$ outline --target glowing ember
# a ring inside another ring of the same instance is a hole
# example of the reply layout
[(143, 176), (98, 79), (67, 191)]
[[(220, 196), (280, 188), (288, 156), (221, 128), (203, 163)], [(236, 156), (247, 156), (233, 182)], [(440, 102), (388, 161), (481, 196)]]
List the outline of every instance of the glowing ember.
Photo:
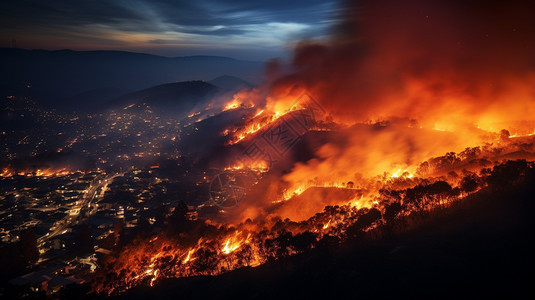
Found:
[(183, 260), (183, 264), (185, 264), (189, 262), (195, 258), (191, 259), (193, 258), (191, 256), (194, 252), (193, 248), (192, 250), (189, 250), (187, 254), (185, 259)]

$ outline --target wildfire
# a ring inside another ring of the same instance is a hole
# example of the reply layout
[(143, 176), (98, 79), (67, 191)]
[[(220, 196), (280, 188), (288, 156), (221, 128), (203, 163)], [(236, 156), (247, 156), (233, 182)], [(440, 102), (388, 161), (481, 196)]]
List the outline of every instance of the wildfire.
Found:
[(40, 177), (58, 176), (62, 176), (70, 174), (71, 172), (65, 169), (55, 170), (55, 171), (48, 169), (40, 170), (42, 169), (37, 169), (35, 173), (35, 176)]
[[(231, 227), (224, 224), (214, 227), (208, 222), (196, 224), (203, 229), (196, 233), (187, 231), (180, 234), (185, 240), (197, 239), (195, 246), (184, 246), (180, 240), (169, 239), (162, 234), (147, 239), (148, 242), (127, 246), (111, 264), (105, 265), (98, 270), (95, 290), (116, 293), (141, 284), (152, 286), (161, 278), (203, 275), (215, 275), (245, 266), (256, 266), (269, 260), (302, 252), (314, 246), (323, 236), (328, 235), (341, 239), (347, 238), (349, 228), (369, 232), (389, 225), (391, 218), (405, 218), (416, 212), (443, 208), (463, 199), (483, 187), (486, 176), (474, 173), (466, 178), (475, 178), (476, 186), (462, 185), (460, 181), (453, 180), (449, 183), (442, 177), (437, 178), (427, 177), (425, 180), (414, 175), (410, 181), (397, 180), (405, 176), (406, 169), (395, 170), (400, 176), (389, 181), (370, 180), (364, 192), (339, 202), (337, 206), (329, 206), (311, 217), (298, 222), (265, 218), (253, 222), (247, 221)], [(304, 191), (314, 187), (321, 189), (325, 187), (353, 193), (360, 190), (347, 183), (314, 185), (303, 188), (300, 195), (305, 196)], [(126, 271), (126, 276), (111, 282), (99, 278), (109, 278), (109, 273), (122, 275)], [(307, 232), (314, 238), (305, 245), (298, 237)], [(208, 238), (198, 234), (204, 231), (214, 232)], [(534, 163), (525, 163), (527, 168), (535, 168)], [(391, 210), (394, 204), (398, 205), (397, 210)]]
[[(173, 235), (159, 234), (154, 243), (130, 244), (97, 271), (94, 291), (118, 293), (137, 285), (151, 285), (159, 278), (216, 275), (247, 266), (253, 266), (313, 249), (325, 236), (340, 241), (406, 230), (413, 218), (443, 209), (482, 189), (511, 184), (535, 168), (535, 157), (533, 89), (535, 78), (532, 68), (533, 52), (526, 48), (525, 35), (513, 35), (501, 41), (504, 30), (486, 19), (476, 26), (467, 26), (472, 20), (459, 21), (440, 5), (417, 7), (428, 1), (412, 1), (410, 6), (380, 0), (362, 2), (367, 7), (348, 12), (348, 17), (359, 16), (342, 24), (346, 31), (333, 43), (300, 44), (295, 54), (295, 67), (290, 74), (276, 74), (267, 91), (241, 92), (223, 106), (223, 111), (248, 108), (242, 122), (222, 129), (222, 135), (229, 137), (229, 145), (252, 140), (276, 126), (306, 112), (316, 124), (314, 128), (335, 128), (325, 132), (313, 131), (303, 143), (307, 151), (294, 153), (289, 147), (309, 128), (274, 132), (278, 139), (260, 150), (272, 149), (291, 163), (278, 173), (264, 161), (240, 161), (224, 170), (265, 170), (267, 184), (257, 184), (249, 194), (254, 199), (240, 202), (235, 211), (225, 210), (223, 221), (189, 220), (177, 228), (168, 228)], [(485, 28), (494, 33), (484, 37), (475, 29)], [(433, 14), (433, 22), (419, 14), (425, 10)], [(464, 7), (461, 2), (453, 8), (480, 9), (475, 6)]]
[(240, 93), (234, 95), (233, 99), (224, 105), (226, 106), (223, 107), (223, 111), (226, 111), (236, 109), (241, 107), (242, 108), (250, 108), (254, 107), (254, 104), (250, 103), (252, 102), (246, 103), (244, 102), (241, 97)]
[(261, 110), (255, 114), (256, 115), (252, 118), (255, 118), (261, 115), (264, 111), (263, 109)]
[(77, 170), (73, 171), (66, 169), (68, 168), (55, 169), (45, 168), (47, 169), (24, 170), (18, 170), (16, 171), (8, 168), (4, 168), (0, 174), (0, 177), (10, 177), (16, 175), (20, 176), (37, 177), (53, 177), (64, 176), (76, 173), (81, 171)]
[(186, 117), (191, 118), (192, 118), (197, 115), (200, 115), (200, 112), (193, 112), (191, 113)]
[(229, 254), (240, 248), (243, 243), (247, 241), (250, 236), (250, 234), (245, 240), (241, 240), (238, 238), (241, 232), (236, 232), (235, 236), (231, 237), (229, 237), (223, 245), (223, 247), (221, 251), (225, 254)]
[(288, 200), (293, 197), (301, 195), (308, 187), (298, 186), (300, 187), (298, 187), (294, 189), (289, 189), (284, 192), (284, 197), (283, 195), (284, 200)]
[[(243, 126), (234, 128), (231, 130), (227, 128), (223, 131), (222, 135), (226, 136), (232, 133), (233, 138), (229, 142), (230, 145), (237, 144), (248, 137), (253, 135), (263, 129), (267, 128), (286, 116), (293, 112), (308, 112), (308, 118), (319, 119), (324, 116), (316, 111), (316, 114), (312, 113), (312, 105), (309, 103), (312, 96), (308, 95), (304, 89), (301, 94), (277, 98), (267, 97), (267, 103), (262, 109), (258, 109), (256, 113), (249, 118)], [(246, 106), (237, 101), (236, 97), (224, 107), (229, 109), (236, 108), (240, 106), (247, 107), (254, 107), (254, 105)]]
[(14, 175), (14, 172), (8, 169), (9, 168), (4, 168), (2, 171), (2, 173), (0, 173), (0, 177), (10, 177)]
[(189, 250), (187, 254), (185, 259), (183, 260), (183, 264), (186, 264), (196, 258), (192, 258), (192, 253), (193, 255), (194, 251), (192, 248), (191, 250)]
[(233, 101), (225, 105), (225, 106), (223, 110), (225, 111), (238, 108), (240, 105), (240, 104), (235, 98)]
[(508, 138), (515, 138), (530, 137), (535, 135), (535, 130), (533, 133), (523, 134), (517, 134), (509, 135)]
[(233, 171), (242, 170), (246, 169), (255, 171), (264, 172), (268, 171), (269, 167), (266, 161), (255, 161), (243, 160), (239, 162), (238, 163), (228, 167), (224, 168), (224, 170), (231, 170)]
[(153, 278), (152, 276), (150, 283), (150, 286), (153, 286), (154, 284), (154, 283), (158, 277), (158, 270), (154, 270), (153, 275), (152, 273)]
[(352, 207), (359, 209), (364, 208), (368, 208), (372, 206), (370, 203), (369, 199), (364, 199), (364, 195), (362, 195), (357, 199), (358, 198), (354, 198), (349, 201), (349, 205)]
[(295, 187), (285, 189), (283, 196), (283, 200), (288, 200), (293, 197), (298, 196), (302, 194), (307, 190), (314, 187), (319, 188), (329, 188), (350, 189), (354, 189), (352, 182), (345, 183), (327, 182), (321, 183), (308, 182), (308, 184), (300, 184)]
[(393, 178), (409, 178), (409, 179), (414, 177), (414, 174), (409, 172), (407, 169), (398, 169), (394, 171), (390, 177)]
[[(240, 128), (236, 128), (233, 132), (233, 138), (229, 141), (229, 145), (237, 144), (246, 138), (253, 135), (262, 129), (267, 127), (272, 124), (280, 118), (286, 114), (286, 113), (281, 114), (280, 111), (270, 115), (260, 117), (264, 111), (262, 109), (261, 113), (257, 113), (254, 117), (249, 120), (247, 124)], [(228, 135), (229, 133), (228, 129), (227, 129), (223, 135)]]

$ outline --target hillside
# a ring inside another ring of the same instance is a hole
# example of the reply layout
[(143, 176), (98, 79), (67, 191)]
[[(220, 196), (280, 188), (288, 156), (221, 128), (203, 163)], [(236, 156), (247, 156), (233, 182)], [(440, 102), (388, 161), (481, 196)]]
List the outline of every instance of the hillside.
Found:
[(133, 104), (140, 104), (144, 103), (148, 105), (157, 112), (164, 114), (188, 114), (194, 107), (205, 107), (219, 91), (218, 88), (204, 81), (187, 81), (183, 82), (168, 83), (156, 86), (124, 95), (112, 100), (106, 104), (105, 109), (123, 108)]
[(233, 91), (238, 91), (245, 88), (250, 88), (254, 86), (254, 85), (240, 78), (234, 76), (224, 75), (213, 79), (208, 82), (222, 89)]
[(165, 297), (176, 295), (191, 299), (239, 299), (282, 299), (385, 298), (416, 299), (459, 298), (515, 298), (535, 295), (533, 284), (535, 263), (534, 258), (533, 219), (529, 216), (534, 207), (532, 196), (535, 191), (531, 181), (520, 185), (503, 189), (487, 188), (475, 194), (459, 205), (442, 210), (433, 215), (421, 215), (418, 219), (419, 226), (406, 232), (389, 235), (382, 238), (336, 245), (326, 239), (322, 246), (307, 253), (287, 258), (254, 268), (245, 268), (215, 277), (198, 277), (164, 280), (153, 288), (139, 287), (122, 295), (121, 299), (142, 299), (146, 297)]

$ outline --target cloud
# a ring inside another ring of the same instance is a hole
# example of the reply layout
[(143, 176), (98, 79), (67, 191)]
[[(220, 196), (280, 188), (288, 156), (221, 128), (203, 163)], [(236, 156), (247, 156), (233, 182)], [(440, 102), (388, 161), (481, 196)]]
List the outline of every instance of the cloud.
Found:
[(329, 20), (335, 10), (337, 0), (323, 1), (318, 0), (304, 1), (271, 1), (263, 0), (257, 1), (235, 0), (228, 1), (218, 0), (189, 1), (185, 0), (174, 1), (168, 0), (118, 0), (84, 1), (50, 0), (46, 1), (34, 0), (19, 0), (17, 1), (3, 1), (0, 5), (0, 24), (3, 28), (2, 39), (9, 40), (13, 37), (38, 39), (39, 35), (48, 36), (75, 36), (79, 33), (86, 35), (91, 32), (100, 36), (92, 38), (109, 39), (105, 35), (112, 32), (114, 36), (121, 32), (127, 35), (135, 34), (155, 35), (146, 39), (146, 44), (161, 45), (177, 44), (177, 37), (190, 39), (190, 43), (211, 45), (214, 38), (225, 47), (234, 43), (254, 45), (260, 41), (269, 41), (282, 47), (287, 40), (325, 35)]

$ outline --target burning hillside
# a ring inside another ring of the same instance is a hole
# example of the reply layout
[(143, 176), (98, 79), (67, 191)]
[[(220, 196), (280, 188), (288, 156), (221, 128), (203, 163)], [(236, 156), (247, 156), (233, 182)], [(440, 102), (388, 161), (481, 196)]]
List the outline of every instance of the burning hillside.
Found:
[(210, 155), (207, 164), (217, 171), (210, 184), (210, 204), (198, 208), (196, 217), (182, 204), (168, 218), (165, 230), (156, 234), (147, 232), (100, 261), (92, 283), (94, 292), (117, 294), (139, 285), (152, 286), (163, 278), (216, 275), (247, 266), (255, 266), (320, 247), (324, 243), (341, 243), (356, 239), (378, 239), (386, 232), (401, 232), (413, 226), (418, 217), (443, 210), (490, 186), (511, 185), (533, 180), (535, 153), (535, 51), (535, 22), (530, 13), (534, 9), (515, 3), (480, 3), (461, 1), (382, 1), (350, 2), (344, 9), (339, 30), (329, 43), (302, 43), (296, 48), (293, 72), (279, 72), (276, 63), (270, 65), (268, 80), (261, 87), (240, 92), (224, 105), (221, 111), (242, 111), (243, 119), (220, 130), (224, 144)]
[[(140, 237), (111, 256), (103, 260), (93, 282), (96, 292), (117, 293), (138, 285), (152, 285), (162, 278), (184, 277), (202, 275), (216, 275), (245, 266), (255, 266), (315, 248), (332, 238), (338, 243), (357, 238), (376, 238), (386, 231), (400, 232), (412, 226), (412, 222), (420, 216), (434, 213), (463, 201), (468, 196), (489, 185), (494, 186), (516, 184), (531, 180), (535, 167), (532, 162), (523, 160), (511, 161), (506, 158), (527, 157), (534, 160), (533, 138), (527, 144), (511, 144), (501, 148), (469, 148), (459, 154), (451, 153), (431, 159), (419, 165), (415, 175), (408, 172), (395, 172), (360, 180), (358, 189), (353, 182), (342, 184), (332, 183), (318, 184), (310, 183), (290, 197), (263, 207), (266, 211), (262, 219), (248, 219), (237, 224), (219, 224), (204, 220), (190, 219), (185, 207), (178, 207), (168, 221), (166, 230), (156, 236)], [(241, 204), (250, 208), (246, 198)]]

